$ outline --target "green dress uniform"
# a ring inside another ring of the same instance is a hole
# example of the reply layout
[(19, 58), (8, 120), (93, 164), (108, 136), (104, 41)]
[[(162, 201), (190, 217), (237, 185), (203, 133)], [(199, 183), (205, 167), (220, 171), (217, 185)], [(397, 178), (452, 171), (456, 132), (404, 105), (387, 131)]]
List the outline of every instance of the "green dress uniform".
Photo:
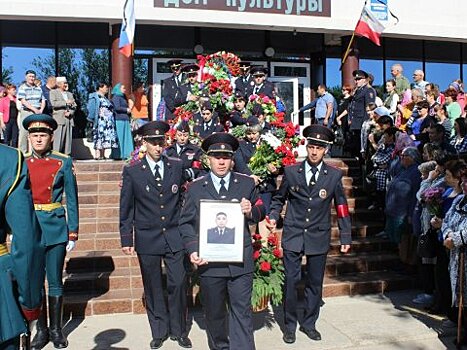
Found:
[[(50, 317), (50, 336), (56, 347), (60, 344), (59, 349), (67, 346), (66, 339), (62, 336), (61, 324), (63, 301), (63, 287), (62, 274), (66, 252), (67, 242), (78, 240), (78, 206), (77, 185), (73, 167), (72, 158), (64, 154), (54, 151), (47, 151), (39, 155), (34, 152), (26, 155), (26, 162), (29, 169), (34, 207), (42, 234), (42, 242), (45, 247), (45, 268), (48, 284), (48, 297)], [(31, 134), (37, 132), (52, 132), (56, 127), (56, 122), (49, 115), (32, 115), (24, 120), (24, 125)], [(33, 341), (33, 349), (41, 349), (48, 341), (47, 318), (45, 303), (37, 326), (38, 333)], [(62, 205), (62, 199), (65, 192), (67, 212)], [(37, 337), (44, 341), (38, 347)]]
[[(18, 336), (27, 331), (27, 324), (25, 320), (31, 321), (39, 317), (42, 295), (41, 291), (44, 281), (44, 250), (41, 244), (40, 230), (35, 217), (26, 165), (20, 151), (0, 144), (0, 184), (0, 249), (0, 296), (1, 300), (0, 307), (0, 349), (18, 349)], [(8, 231), (15, 235), (11, 247), (11, 254), (7, 250), (6, 240)]]

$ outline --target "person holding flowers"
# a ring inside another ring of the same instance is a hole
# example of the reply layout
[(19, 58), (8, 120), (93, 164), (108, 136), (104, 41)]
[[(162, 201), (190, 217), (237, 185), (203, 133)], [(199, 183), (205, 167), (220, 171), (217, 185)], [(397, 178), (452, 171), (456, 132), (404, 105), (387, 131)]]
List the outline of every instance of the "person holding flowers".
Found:
[(298, 301), (296, 286), (300, 280), (302, 256), (306, 256), (305, 312), (304, 317), (301, 323), (300, 330), (313, 340), (321, 340), (321, 334), (316, 329), (316, 322), (319, 315), (327, 253), (329, 249), (331, 237), (331, 205), (333, 199), (337, 213), (341, 244), (341, 253), (349, 252), (351, 241), (351, 223), (348, 206), (342, 184), (342, 171), (323, 163), (323, 158), (329, 150), (334, 138), (333, 132), (326, 127), (319, 125), (310, 125), (303, 130), (303, 135), (307, 140), (307, 159), (301, 163), (284, 168), (284, 175), (279, 189), (273, 197), (267, 225), (269, 229), (274, 230), (279, 219), (285, 202), (287, 203), (282, 239), (283, 259), (285, 275), (284, 316), (285, 328), (282, 341), (289, 344), (296, 342), (296, 329), (298, 321), (297, 312)]
[(260, 177), (252, 172), (248, 165), (252, 157), (255, 153), (260, 141), (260, 136), (263, 129), (259, 123), (259, 120), (255, 117), (250, 117), (246, 123), (245, 138), (239, 141), (239, 148), (234, 157), (234, 170), (250, 176), (254, 179), (260, 194), (260, 195), (267, 212), (269, 209), (273, 192), (277, 189), (276, 178), (279, 172), (279, 168), (270, 163), (266, 165), (269, 172), (267, 176)]

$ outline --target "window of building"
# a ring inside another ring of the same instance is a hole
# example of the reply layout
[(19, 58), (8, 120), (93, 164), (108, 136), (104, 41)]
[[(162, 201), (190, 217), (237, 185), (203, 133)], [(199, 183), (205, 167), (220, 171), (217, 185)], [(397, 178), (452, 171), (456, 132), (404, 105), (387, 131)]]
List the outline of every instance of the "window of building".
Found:
[(24, 80), (25, 76), (25, 72), (29, 69), (36, 71), (37, 77), (39, 79), (44, 83), (48, 75), (55, 75), (55, 50), (51, 48), (23, 47), (6, 46), (2, 48), (2, 82), (11, 82), (19, 86)]
[(339, 58), (326, 58), (326, 85), (330, 90), (334, 87), (340, 87), (341, 85), (341, 73), (340, 69), (341, 63), (341, 59)]
[(378, 59), (360, 59), (359, 63), (360, 69), (361, 69), (370, 74), (371, 73), (374, 77), (373, 86), (379, 86), (383, 85), (384, 78), (383, 75), (383, 61)]
[(452, 63), (442, 63), (426, 62), (425, 76), (425, 80), (433, 83), (439, 86), (440, 91), (444, 91), (452, 81), (460, 78), (460, 65)]

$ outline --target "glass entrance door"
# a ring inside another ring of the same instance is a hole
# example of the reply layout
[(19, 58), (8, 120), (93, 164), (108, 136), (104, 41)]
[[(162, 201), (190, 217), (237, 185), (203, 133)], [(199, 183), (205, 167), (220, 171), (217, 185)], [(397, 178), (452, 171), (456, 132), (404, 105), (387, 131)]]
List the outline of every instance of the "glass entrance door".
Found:
[(297, 78), (284, 78), (272, 77), (268, 79), (268, 80), (274, 83), (277, 95), (282, 101), (285, 105), (286, 111), (285, 121), (291, 121), (295, 124), (299, 124), (298, 116), (292, 118), (292, 112), (299, 108), (299, 83)]
[[(311, 79), (311, 68), (310, 63), (273, 62), (271, 63), (271, 81), (276, 81), (276, 79), (294, 79), (298, 82), (298, 90), (296, 93), (298, 100), (298, 104), (293, 106), (294, 109), (290, 110), (288, 105), (288, 115), (290, 115), (293, 111), (298, 109), (310, 101), (311, 93), (310, 83)], [(300, 115), (294, 123), (304, 126), (311, 124), (311, 118), (309, 112)]]

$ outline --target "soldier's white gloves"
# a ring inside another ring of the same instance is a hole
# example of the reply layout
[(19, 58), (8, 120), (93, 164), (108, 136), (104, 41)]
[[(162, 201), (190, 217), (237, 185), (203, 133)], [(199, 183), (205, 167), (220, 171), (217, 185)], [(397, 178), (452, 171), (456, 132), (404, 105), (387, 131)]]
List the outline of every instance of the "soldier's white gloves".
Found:
[(76, 244), (75, 241), (68, 241), (66, 248), (67, 253), (68, 252), (72, 251), (75, 247)]

